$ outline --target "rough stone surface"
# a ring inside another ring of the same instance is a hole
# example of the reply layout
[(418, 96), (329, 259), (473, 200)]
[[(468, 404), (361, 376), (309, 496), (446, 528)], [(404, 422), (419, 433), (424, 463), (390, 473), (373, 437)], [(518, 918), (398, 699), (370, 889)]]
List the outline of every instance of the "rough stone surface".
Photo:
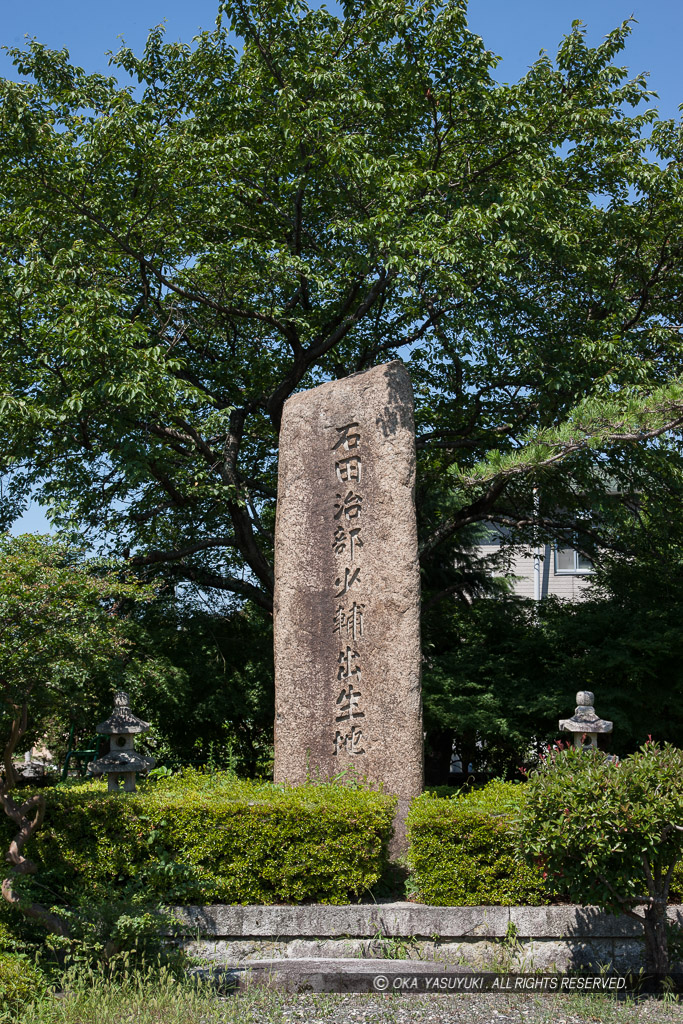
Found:
[[(184, 924), (188, 935), (204, 935), (185, 944), (189, 953), (216, 967), (237, 968), (265, 961), (289, 961), (309, 958), (339, 962), (347, 958), (361, 960), (404, 960), (480, 970), (565, 971), (583, 968), (597, 970), (607, 966), (622, 971), (644, 967), (644, 946), (641, 927), (629, 918), (605, 914), (594, 907), (566, 906), (544, 907), (435, 907), (401, 903), (386, 903), (377, 905), (241, 906), (188, 907), (174, 909), (174, 917)], [(669, 922), (683, 926), (683, 907), (668, 908)]]
[(292, 397), (285, 404), (281, 430), (275, 556), (274, 610), (276, 705), (275, 734), (275, 781), (302, 784), (309, 778), (328, 778), (352, 769), (399, 797), (401, 812), (422, 789), (423, 770), (420, 672), (419, 573), (414, 502), (415, 452), (412, 391), (408, 373), (398, 360), (339, 381), (327, 383)]
[(186, 952), (206, 964), (229, 969), (269, 963), (313, 959), (337, 963), (344, 960), (366, 962), (398, 962), (407, 960), (427, 966), (442, 966), (446, 968), (468, 968), (481, 971), (570, 971), (583, 969), (597, 972), (608, 967), (620, 971), (637, 970), (645, 966), (643, 940), (603, 939), (537, 939), (524, 942), (511, 942), (507, 940), (475, 939), (456, 942), (426, 940), (338, 939), (244, 940), (195, 940), (184, 945)]
[(509, 908), (492, 906), (480, 907), (435, 907), (406, 903), (381, 903), (373, 905), (346, 905), (238, 906), (178, 907), (173, 914), (190, 930), (208, 936), (240, 938), (245, 937), (329, 937), (342, 936), (371, 938), (377, 935), (392, 937), (430, 936), (453, 937), (481, 936), (504, 937), (508, 928)]
[(617, 916), (605, 913), (596, 907), (565, 906), (549, 907), (515, 907), (510, 907), (510, 919), (519, 936), (540, 938), (581, 936), (593, 938), (637, 936), (642, 933), (642, 927), (634, 920), (624, 915)]
[[(336, 906), (319, 904), (278, 906), (242, 905), (187, 906), (173, 908), (173, 916), (187, 933), (219, 939), (259, 941), (264, 940), (343, 938), (375, 939), (379, 938), (428, 939), (472, 941), (482, 939), (504, 939), (510, 934), (509, 925), (514, 925), (514, 934), (522, 940), (595, 941), (638, 942), (643, 929), (629, 917), (605, 914), (595, 907), (567, 906), (530, 907), (510, 906), (440, 907), (400, 902)], [(683, 928), (683, 906), (670, 906), (667, 912), (669, 922)]]

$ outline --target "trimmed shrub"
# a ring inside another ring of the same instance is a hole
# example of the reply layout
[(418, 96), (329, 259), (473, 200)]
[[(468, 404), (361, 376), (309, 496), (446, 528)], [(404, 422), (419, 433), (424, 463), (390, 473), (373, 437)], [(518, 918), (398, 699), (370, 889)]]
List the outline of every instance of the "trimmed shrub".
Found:
[(425, 794), (413, 802), (407, 821), (410, 846), (408, 860), (413, 873), (411, 880), (413, 898), (424, 903), (446, 906), (468, 905), (547, 904), (552, 894), (537, 868), (525, 864), (518, 855), (514, 824), (524, 798), (524, 785), (494, 781), (482, 789), (446, 797)]
[(129, 900), (153, 903), (268, 903), (314, 901), (339, 905), (358, 898), (379, 880), (386, 863), (395, 799), (370, 789), (317, 783), (295, 788), (237, 779), (229, 773), (204, 774), (188, 770), (181, 775), (150, 784), (136, 794), (107, 795), (104, 783), (89, 781), (56, 788), (49, 793), (44, 827), (32, 843), (32, 855), (39, 864), (39, 883), (54, 894), (54, 903), (77, 905)]
[(627, 914), (644, 925), (647, 968), (655, 973), (669, 971), (666, 910), (675, 865), (683, 862), (683, 768), (683, 750), (667, 743), (661, 745), (649, 740), (639, 750), (620, 761), (598, 750), (551, 749), (529, 776), (521, 825), (522, 847), (529, 863), (542, 863), (549, 877), (560, 879), (570, 898), (595, 905), (608, 912)]

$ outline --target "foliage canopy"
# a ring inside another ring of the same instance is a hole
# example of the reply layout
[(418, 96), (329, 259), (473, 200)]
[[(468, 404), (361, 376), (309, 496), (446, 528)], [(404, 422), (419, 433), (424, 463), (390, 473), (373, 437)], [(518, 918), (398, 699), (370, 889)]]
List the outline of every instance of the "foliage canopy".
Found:
[(400, 356), (409, 364), (416, 391), (423, 560), (446, 562), (457, 531), (473, 522), (495, 518), (519, 531), (531, 528), (531, 482), (544, 481), (543, 530), (567, 537), (587, 529), (580, 507), (605, 490), (600, 455), (609, 446), (615, 474), (653, 481), (666, 451), (670, 477), (678, 481), (678, 446), (659, 434), (680, 424), (681, 128), (647, 108), (647, 83), (615, 63), (631, 26), (625, 22), (593, 49), (576, 22), (552, 59), (543, 55), (515, 85), (495, 83), (496, 58), (467, 27), (465, 4), (390, 0), (344, 5), (341, 17), (291, 0), (220, 4), (216, 27), (186, 45), (165, 42), (161, 27), (152, 32), (140, 57), (124, 46), (111, 62), (130, 85), (71, 66), (66, 51), (51, 51), (37, 42), (11, 53), (23, 82), (0, 82), (0, 432), (15, 483), (7, 510), (25, 487), (40, 485), (57, 518), (91, 528), (143, 566), (270, 607), (277, 438), (283, 403), (296, 390)]
[[(3, 774), (0, 783), (0, 804), (16, 831), (5, 860), (11, 865), (2, 884), (2, 896), (10, 904), (21, 904), (14, 887), (15, 877), (35, 873), (36, 864), (24, 855), (23, 848), (42, 825), (46, 805), (42, 792), (17, 801), (13, 795), (18, 779), (13, 760), (17, 747), (31, 725), (45, 722), (46, 716), (57, 711), (65, 720), (72, 705), (92, 701), (92, 675), (122, 658), (130, 650), (131, 638), (126, 621), (118, 612), (123, 602), (150, 599), (152, 591), (128, 580), (116, 567), (84, 562), (79, 553), (50, 538), (30, 536), (0, 539), (0, 720), (2, 724)], [(62, 931), (62, 922), (39, 904), (22, 905), (22, 910), (55, 931)]]

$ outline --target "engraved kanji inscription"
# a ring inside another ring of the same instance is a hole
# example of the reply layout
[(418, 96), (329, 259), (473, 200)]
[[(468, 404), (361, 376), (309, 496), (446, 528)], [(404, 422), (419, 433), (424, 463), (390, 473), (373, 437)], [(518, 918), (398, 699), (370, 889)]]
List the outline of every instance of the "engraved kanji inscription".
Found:
[(339, 713), (336, 717), (336, 722), (349, 721), (356, 718), (364, 717), (364, 712), (358, 710), (358, 706), (361, 695), (361, 691), (354, 688), (353, 683), (349, 683), (342, 691), (336, 701), (337, 705), (340, 705)]
[(332, 544), (336, 554), (341, 554), (346, 550), (347, 542), (347, 536), (343, 527), (339, 526), (335, 531)]
[(398, 360), (340, 380), (327, 381), (308, 391), (298, 390), (284, 403), (279, 448), (278, 498), (275, 520), (276, 540), (274, 610), (275, 675), (275, 772), (278, 782), (299, 786), (311, 778), (332, 779), (349, 768), (398, 798), (395, 844), (397, 852), (406, 832), (401, 820), (412, 798), (421, 791), (423, 733), (420, 700), (421, 653), (419, 632), (420, 584), (414, 500), (416, 459), (410, 377)]
[(360, 582), (360, 567), (353, 570), (353, 572), (349, 567), (345, 568), (345, 573), (343, 581), (341, 577), (336, 578), (334, 586), (342, 588), (335, 595), (336, 599), (347, 593), (356, 582)]
[(348, 547), (351, 561), (353, 563), (358, 549), (363, 547), (363, 542), (360, 536), (361, 530), (358, 528), (350, 529), (347, 534), (343, 527), (339, 526), (335, 531), (332, 544), (336, 553), (341, 555)]
[(355, 519), (360, 517), (362, 508), (362, 496), (351, 490), (344, 496), (340, 493), (336, 493), (337, 502), (335, 502), (335, 508), (334, 519), (339, 520), (344, 515), (346, 519)]
[(360, 441), (360, 433), (355, 432), (351, 433), (352, 428), (358, 428), (359, 422), (352, 422), (341, 427), (335, 428), (340, 436), (332, 449), (334, 451), (338, 449), (343, 445), (344, 449), (348, 451), (357, 448)]
[(365, 749), (361, 747), (362, 737), (362, 730), (353, 725), (351, 731), (347, 734), (337, 729), (334, 742), (334, 754), (344, 751), (349, 755), (365, 754)]
[(345, 634), (350, 639), (357, 640), (363, 638), (363, 624), (365, 604), (358, 604), (354, 601), (350, 608), (346, 609), (341, 604), (336, 608), (334, 619), (333, 632), (338, 633), (340, 637)]
[(349, 542), (351, 563), (353, 562), (358, 549), (363, 548), (363, 542), (360, 536), (361, 531), (360, 528), (349, 529)]
[(339, 680), (353, 676), (360, 676), (361, 670), (360, 665), (353, 664), (361, 656), (349, 646), (347, 646), (345, 651), (340, 652), (338, 658), (338, 666), (337, 679)]
[(339, 460), (335, 463), (335, 469), (337, 477), (340, 483), (361, 482), (362, 465), (360, 457), (356, 456), (351, 456), (347, 458)]

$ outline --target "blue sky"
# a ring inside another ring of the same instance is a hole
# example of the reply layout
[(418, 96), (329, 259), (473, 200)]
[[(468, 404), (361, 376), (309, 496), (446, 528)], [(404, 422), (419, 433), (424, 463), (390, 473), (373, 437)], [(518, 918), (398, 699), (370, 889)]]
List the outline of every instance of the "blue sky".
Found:
[[(650, 87), (660, 95), (657, 104), (662, 117), (675, 117), (683, 100), (683, 61), (680, 54), (683, 41), (683, 0), (502, 0), (470, 0), (469, 26), (482, 37), (486, 45), (504, 59), (497, 72), (500, 81), (513, 81), (521, 76), (543, 48), (553, 55), (560, 40), (575, 18), (587, 23), (589, 43), (596, 44), (607, 32), (632, 14), (637, 21), (621, 62), (635, 72), (650, 71)], [(168, 38), (189, 42), (199, 29), (213, 27), (218, 0), (117, 0), (113, 4), (92, 0), (18, 0), (11, 4), (6, 0), (0, 21), (0, 46), (20, 46), (27, 34), (53, 48), (68, 47), (72, 60), (90, 71), (107, 71), (107, 51), (117, 49), (120, 36), (136, 51), (142, 47), (149, 28), (165, 20)], [(33, 506), (15, 526), (14, 532), (49, 529), (40, 508)], [(6, 54), (0, 52), (0, 74), (15, 76)]]
[[(504, 58), (500, 71), (501, 80), (514, 80), (522, 74), (543, 47), (552, 55), (559, 40), (576, 18), (587, 23), (590, 42), (596, 43), (612, 28), (633, 13), (638, 21), (623, 60), (634, 71), (651, 71), (651, 85), (661, 96), (659, 107), (663, 116), (675, 116), (683, 97), (681, 46), (683, 39), (683, 3), (679, 0), (506, 0), (471, 0), (469, 18), (471, 28), (482, 36), (487, 46)], [(5, 0), (0, 26), (0, 45), (21, 45), (25, 35), (34, 36), (51, 47), (68, 47), (73, 59), (88, 70), (107, 70), (106, 51), (116, 49), (121, 35), (135, 50), (143, 45), (148, 29), (166, 19), (168, 37), (188, 42), (199, 29), (213, 27), (218, 0), (118, 0), (112, 4), (92, 0)], [(0, 74), (11, 73), (5, 54), (0, 57)]]

